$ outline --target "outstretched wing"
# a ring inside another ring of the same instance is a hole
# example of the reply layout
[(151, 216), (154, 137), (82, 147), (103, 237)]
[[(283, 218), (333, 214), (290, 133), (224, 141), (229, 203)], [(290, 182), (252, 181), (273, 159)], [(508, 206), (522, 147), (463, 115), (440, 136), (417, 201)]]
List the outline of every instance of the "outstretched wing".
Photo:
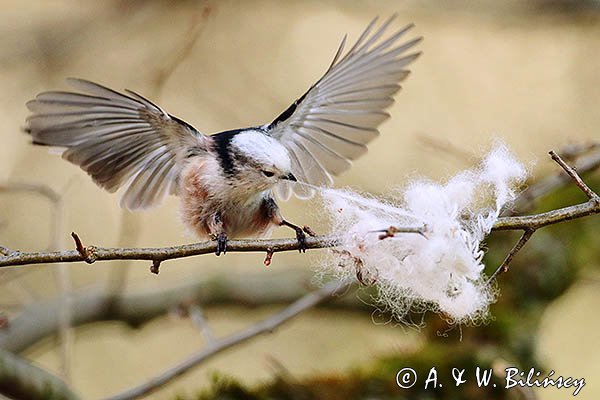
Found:
[[(385, 110), (393, 103), (393, 95), (401, 88), (400, 83), (410, 74), (406, 67), (421, 54), (406, 52), (423, 39), (421, 37), (399, 44), (399, 40), (413, 25), (407, 26), (387, 36), (386, 31), (396, 16), (392, 16), (375, 31), (376, 18), (368, 26), (351, 49), (342, 57), (346, 36), (342, 42), (328, 70), (309, 90), (270, 124), (266, 128), (269, 134), (278, 139), (289, 150), (292, 161), (293, 172), (299, 180), (318, 185), (329, 185), (333, 182), (332, 175), (338, 175), (351, 167), (351, 161), (363, 155), (367, 150), (366, 145), (379, 134), (377, 127), (390, 116)], [(302, 185), (294, 185), (293, 190), (298, 197), (309, 197), (313, 192)], [(278, 189), (282, 198), (289, 198), (290, 184), (282, 184)]]
[(35, 144), (64, 147), (63, 158), (79, 166), (91, 176), (96, 184), (111, 192), (116, 192), (120, 187), (125, 187), (120, 205), (132, 210), (145, 208), (156, 205), (169, 193), (176, 193), (178, 177), (188, 156), (204, 150), (204, 136), (193, 127), (181, 120), (168, 114), (159, 107), (136, 93), (127, 90), (128, 96), (92, 82), (79, 79), (67, 79), (70, 85), (83, 93), (51, 91), (42, 93), (26, 104), (33, 114), (27, 118), (27, 130), (31, 135)]

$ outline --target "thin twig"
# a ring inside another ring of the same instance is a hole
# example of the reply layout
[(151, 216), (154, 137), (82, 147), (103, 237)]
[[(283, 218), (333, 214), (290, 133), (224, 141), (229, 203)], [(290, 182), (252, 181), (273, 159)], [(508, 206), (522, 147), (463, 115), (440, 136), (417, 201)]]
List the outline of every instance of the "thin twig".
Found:
[(264, 267), (269, 267), (272, 261), (272, 260), (274, 253), (272, 250), (273, 249), (268, 248), (266, 252), (266, 255), (263, 264), (266, 266)]
[(398, 233), (417, 233), (426, 238), (427, 238), (426, 233), (425, 235), (426, 228), (425, 226), (419, 227), (404, 227), (390, 226), (388, 228), (370, 231), (374, 233), (377, 232), (381, 232), (378, 238), (381, 240), (394, 237)]
[(216, 338), (209, 324), (204, 315), (202, 308), (199, 305), (195, 304), (188, 307), (188, 313), (191, 320), (198, 328), (201, 332), (205, 339), (208, 347), (213, 346), (216, 342)]
[(587, 185), (580, 177), (576, 171), (564, 161), (562, 159), (557, 153), (552, 150), (549, 153), (553, 160), (558, 163), (573, 180), (578, 187), (584, 192), (589, 199), (595, 201), (600, 202), (600, 198), (595, 192), (590, 189)]
[(153, 79), (153, 85), (154, 92), (151, 97), (158, 98), (169, 79), (175, 71), (191, 54), (193, 49), (205, 27), (208, 18), (213, 11), (211, 5), (204, 5), (192, 18), (191, 23), (184, 36), (178, 41), (182, 44), (169, 56), (163, 58), (168, 61), (159, 69)]
[(212, 346), (208, 346), (180, 363), (142, 384), (127, 390), (109, 398), (106, 400), (126, 400), (139, 398), (152, 392), (185, 373), (197, 365), (229, 348), (249, 340), (260, 335), (273, 332), (276, 328), (305, 311), (337, 294), (342, 293), (352, 284), (348, 283), (331, 282), (321, 288), (302, 297), (281, 311), (258, 323), (252, 325), (243, 330), (215, 341)]
[(76, 251), (80, 256), (82, 260), (89, 264), (91, 264), (96, 261), (96, 257), (95, 253), (96, 249), (94, 246), (85, 247), (82, 242), (79, 236), (74, 232), (72, 232), (71, 235), (75, 243)]
[(150, 272), (151, 272), (154, 274), (159, 274), (159, 271), (161, 262), (162, 261), (157, 259), (152, 261), (152, 264), (150, 268)]
[[(45, 184), (25, 182), (14, 182), (10, 181), (0, 183), (0, 193), (6, 194), (13, 193), (31, 193), (40, 196), (48, 200), (53, 206), (56, 213), (56, 208), (61, 202), (61, 194)], [(14, 254), (16, 251), (0, 245), (0, 253), (8, 254), (10, 253)], [(51, 229), (50, 233), (49, 244), (56, 240), (54, 237), (55, 229)], [(53, 222), (56, 226), (56, 217)]]
[(423, 146), (439, 152), (445, 154), (452, 156), (463, 163), (470, 164), (476, 164), (480, 162), (481, 158), (471, 152), (470, 152), (455, 145), (450, 141), (422, 133), (422, 134), (417, 135), (417, 139)]
[[(502, 216), (511, 216), (531, 210), (533, 208), (535, 200), (571, 182), (571, 178), (560, 171), (556, 172), (532, 184), (519, 194), (518, 198), (502, 214)], [(573, 167), (580, 175), (588, 173), (600, 168), (600, 144), (593, 143), (585, 146), (568, 147), (561, 150), (559, 154), (567, 154), (573, 161)]]
[(15, 253), (15, 251), (4, 246), (0, 245), (0, 255), (9, 255)]
[(488, 280), (488, 284), (492, 282), (500, 273), (504, 273), (508, 272), (509, 265), (513, 259), (515, 255), (519, 252), (531, 237), (536, 230), (525, 230), (519, 240), (515, 244), (500, 266), (498, 267)]

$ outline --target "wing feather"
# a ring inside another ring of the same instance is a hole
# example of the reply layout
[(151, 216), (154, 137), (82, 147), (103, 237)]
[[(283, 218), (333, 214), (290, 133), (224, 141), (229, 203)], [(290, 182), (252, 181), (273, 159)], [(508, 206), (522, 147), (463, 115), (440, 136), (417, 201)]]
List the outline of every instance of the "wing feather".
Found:
[[(367, 150), (366, 145), (379, 135), (378, 126), (390, 116), (385, 110), (394, 102), (393, 96), (401, 89), (400, 83), (411, 73), (406, 69), (421, 53), (406, 53), (423, 39), (419, 37), (402, 43), (400, 39), (412, 28), (411, 24), (388, 34), (395, 16), (391, 16), (376, 28), (378, 18), (373, 19), (351, 48), (345, 54), (346, 35), (343, 39), (326, 73), (300, 98), (266, 127), (269, 134), (278, 139), (290, 151), (293, 172), (299, 180), (318, 185), (328, 185), (333, 182), (332, 175), (338, 175), (351, 167), (351, 161), (363, 155)], [(294, 185), (293, 190), (300, 198), (311, 194), (303, 185)], [(279, 194), (286, 199), (289, 195), (290, 185), (286, 183), (280, 186)]]
[(177, 180), (191, 149), (205, 149), (205, 137), (190, 125), (170, 115), (151, 101), (132, 91), (126, 90), (127, 94), (123, 94), (95, 83), (80, 79), (68, 79), (68, 84), (85, 93), (52, 91), (42, 93), (26, 104), (33, 114), (27, 118), (28, 129), (35, 144), (64, 147), (63, 158), (79, 166), (90, 175), (96, 184), (111, 192), (123, 188), (121, 205), (131, 210), (147, 208), (157, 204), (168, 194), (177, 192)]

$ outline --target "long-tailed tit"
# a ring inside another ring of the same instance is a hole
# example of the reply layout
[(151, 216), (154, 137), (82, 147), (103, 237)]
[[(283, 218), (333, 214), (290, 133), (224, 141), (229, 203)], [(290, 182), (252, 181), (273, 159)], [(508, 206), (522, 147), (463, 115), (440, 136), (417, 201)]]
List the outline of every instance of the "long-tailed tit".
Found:
[(217, 255), (225, 252), (228, 237), (267, 236), (274, 227), (285, 225), (295, 230), (301, 250), (305, 250), (305, 235), (302, 229), (284, 219), (274, 199), (274, 189), (282, 199), (288, 199), (292, 192), (301, 198), (311, 197), (313, 189), (293, 182), (298, 181), (318, 185), (330, 185), (333, 177), (349, 169), (352, 161), (367, 152), (366, 144), (378, 136), (378, 126), (390, 116), (385, 111), (393, 102), (393, 96), (409, 73), (406, 68), (420, 53), (406, 53), (422, 39), (398, 42), (413, 25), (388, 33), (393, 16), (375, 30), (377, 18), (371, 22), (351, 49), (344, 54), (345, 36), (328, 70), (313, 86), (269, 124), (205, 135), (184, 121), (171, 115), (149, 100), (130, 90), (123, 94), (83, 79), (68, 79), (68, 83), (82, 93), (54, 91), (44, 92), (26, 104), (33, 114), (27, 118), (27, 131), (31, 134), (34, 144), (63, 147), (62, 157), (86, 171), (96, 184), (110, 192), (123, 188), (120, 205), (131, 210), (143, 209), (159, 204), (168, 193), (180, 196), (182, 221), (200, 237), (217, 240)]

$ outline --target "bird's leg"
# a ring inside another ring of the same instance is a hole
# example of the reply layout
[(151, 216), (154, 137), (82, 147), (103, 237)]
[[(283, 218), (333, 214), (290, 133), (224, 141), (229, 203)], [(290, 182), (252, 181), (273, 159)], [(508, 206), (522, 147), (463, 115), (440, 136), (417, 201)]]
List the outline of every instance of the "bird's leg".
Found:
[(296, 237), (298, 241), (298, 248), (300, 252), (306, 252), (307, 247), (306, 244), (306, 235), (304, 231), (301, 227), (295, 225), (285, 220), (282, 215), (279, 208), (274, 199), (270, 195), (263, 200), (262, 206), (262, 210), (263, 214), (272, 221), (275, 225), (282, 226), (286, 226), (294, 229), (296, 233)]
[(215, 254), (218, 256), (222, 253), (222, 254), (226, 254), (227, 248), (227, 235), (224, 229), (222, 216), (220, 212), (216, 212), (213, 217), (209, 224), (209, 227), (211, 234), (212, 239), (217, 241), (217, 245)]
[(291, 228), (295, 230), (297, 241), (298, 239), (299, 252), (306, 252), (307, 247), (306, 242), (306, 235), (302, 228), (287, 221), (283, 219), (282, 220), (279, 225), (282, 226), (286, 226)]

